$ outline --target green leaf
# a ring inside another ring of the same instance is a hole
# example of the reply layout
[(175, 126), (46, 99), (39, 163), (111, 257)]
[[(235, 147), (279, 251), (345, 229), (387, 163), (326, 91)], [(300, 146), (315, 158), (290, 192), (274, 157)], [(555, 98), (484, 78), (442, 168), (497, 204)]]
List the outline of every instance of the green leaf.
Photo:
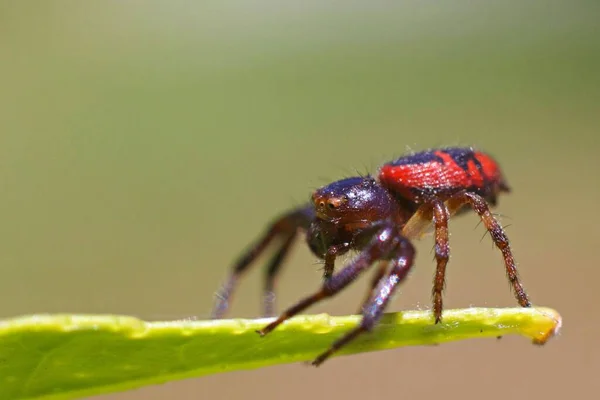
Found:
[[(194, 321), (146, 322), (126, 316), (64, 315), (35, 315), (0, 321), (0, 399), (67, 399), (125, 390), (158, 383), (209, 374), (311, 360), (345, 332), (354, 327), (360, 320), (359, 316), (330, 317), (326, 315), (299, 316), (285, 323), (263, 339), (254, 331), (264, 326), (268, 319), (242, 320)], [(425, 345), (471, 338), (518, 334), (531, 338), (535, 343), (542, 344), (557, 333), (561, 325), (561, 317), (556, 311), (547, 308), (471, 309), (445, 311), (443, 324), (434, 325), (430, 311), (410, 311), (386, 314), (373, 332), (359, 337), (335, 356), (414, 345)]]

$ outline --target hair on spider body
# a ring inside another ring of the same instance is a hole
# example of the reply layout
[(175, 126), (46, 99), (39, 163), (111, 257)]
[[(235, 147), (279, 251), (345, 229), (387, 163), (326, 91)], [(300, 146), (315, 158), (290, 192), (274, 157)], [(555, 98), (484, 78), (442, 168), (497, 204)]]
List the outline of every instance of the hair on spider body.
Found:
[[(382, 165), (376, 177), (370, 175), (349, 177), (331, 183), (315, 190), (309, 203), (289, 211), (273, 221), (262, 236), (233, 266), (230, 278), (219, 293), (213, 312), (213, 318), (221, 318), (227, 310), (238, 279), (274, 239), (280, 239), (279, 247), (267, 265), (264, 290), (264, 316), (273, 316), (275, 279), (290, 249), (300, 234), (304, 234), (309, 250), (324, 262), (323, 281), (320, 289), (288, 308), (258, 333), (263, 336), (275, 329), (278, 325), (316, 303), (338, 293), (375, 264), (377, 268), (361, 309), (363, 318), (360, 325), (332, 344), (330, 348), (314, 360), (313, 364), (319, 365), (337, 350), (362, 333), (371, 330), (379, 320), (398, 285), (405, 279), (414, 262), (415, 249), (411, 241), (418, 238), (433, 224), (434, 229), (436, 265), (432, 293), (434, 323), (441, 322), (443, 308), (442, 295), (445, 284), (445, 270), (450, 256), (448, 228), (448, 220), (452, 216), (470, 209), (478, 215), (503, 255), (506, 272), (518, 303), (525, 308), (531, 304), (519, 279), (509, 242), (502, 227), (490, 211), (490, 206), (496, 205), (499, 194), (510, 190), (496, 161), (487, 153), (464, 147), (449, 147), (412, 153)], [(359, 253), (335, 274), (336, 258), (354, 249)]]

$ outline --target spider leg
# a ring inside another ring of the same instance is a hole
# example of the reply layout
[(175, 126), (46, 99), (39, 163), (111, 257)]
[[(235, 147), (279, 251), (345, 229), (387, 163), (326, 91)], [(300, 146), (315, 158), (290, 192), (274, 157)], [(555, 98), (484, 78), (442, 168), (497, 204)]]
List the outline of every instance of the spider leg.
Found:
[(342, 243), (342, 244), (330, 246), (325, 255), (325, 259), (323, 277), (325, 281), (329, 280), (333, 276), (335, 265), (335, 261), (338, 255), (346, 252), (350, 247), (350, 243)]
[(434, 316), (437, 324), (441, 321), (441, 316), (443, 308), (442, 292), (445, 286), (445, 272), (449, 257), (448, 230), (448, 221), (451, 216), (457, 213), (463, 204), (449, 209), (443, 201), (432, 201), (421, 205), (415, 213), (403, 227), (402, 233), (406, 238), (413, 239), (419, 238), (427, 232), (432, 222), (434, 223), (435, 239), (436, 273), (434, 279), (434, 286), (432, 290)]
[[(403, 236), (409, 239), (419, 239), (429, 232), (434, 218), (434, 207), (435, 201), (430, 201), (420, 205), (416, 212), (413, 214), (403, 227), (402, 232)], [(459, 204), (461, 205), (453, 208), (448, 207), (449, 215), (450, 216), (456, 215), (460, 210), (464, 204)]]
[(420, 206), (415, 213), (411, 217), (404, 226), (402, 230), (402, 235), (407, 238), (412, 239), (418, 239), (422, 237), (428, 230), (431, 225), (432, 220), (433, 216), (433, 210), (431, 204), (426, 203)]
[(270, 317), (274, 315), (275, 305), (275, 287), (277, 275), (280, 271), (284, 261), (294, 243), (298, 233), (296, 229), (293, 233), (286, 237), (283, 243), (271, 260), (266, 270), (264, 293), (263, 300), (263, 317)]
[(448, 202), (448, 208), (452, 210), (457, 210), (462, 206), (466, 204), (470, 206), (480, 217), (491, 236), (494, 243), (500, 250), (504, 260), (507, 276), (513, 288), (515, 296), (519, 304), (523, 307), (530, 307), (531, 303), (519, 279), (516, 265), (508, 239), (501, 225), (490, 211), (488, 204), (484, 198), (474, 193), (468, 192), (462, 192), (453, 196)]
[(392, 226), (385, 226), (376, 231), (373, 238), (363, 251), (346, 266), (330, 278), (324, 281), (320, 290), (313, 294), (301, 300), (287, 309), (275, 320), (257, 332), (262, 336), (264, 336), (272, 331), (283, 322), (301, 312), (307, 308), (324, 299), (335, 295), (351, 283), (377, 260), (386, 256), (393, 247), (395, 228)]
[(358, 311), (359, 314), (362, 314), (363, 309), (367, 304), (370, 300), (374, 293), (380, 280), (384, 277), (389, 265), (389, 261), (387, 260), (380, 261), (377, 269), (373, 277), (366, 295), (362, 304)]
[(334, 353), (354, 339), (362, 333), (371, 331), (381, 317), (391, 297), (397, 288), (399, 283), (404, 280), (412, 266), (415, 254), (415, 249), (409, 240), (403, 237), (399, 237), (400, 241), (396, 246), (394, 253), (394, 257), (391, 261), (391, 270), (388, 276), (382, 280), (378, 288), (378, 292), (363, 309), (363, 317), (360, 325), (355, 328), (339, 339), (326, 351), (318, 356), (311, 364), (319, 366)]
[[(265, 297), (273, 299), (272, 291), (276, 277), (285, 258), (299, 229), (306, 229), (314, 216), (313, 206), (306, 206), (304, 207), (295, 209), (274, 221), (260, 239), (245, 252), (234, 264), (228, 279), (217, 294), (215, 303), (212, 313), (212, 319), (222, 318), (228, 309), (233, 294), (240, 278), (249, 268), (258, 257), (264, 252), (267, 247), (274, 239), (282, 237), (284, 241), (279, 250), (273, 258), (268, 266), (265, 285)], [(264, 304), (265, 309), (272, 306)], [(265, 300), (266, 303), (272, 300)]]
[(449, 211), (445, 203), (437, 200), (433, 205), (434, 215), (433, 217), (435, 226), (435, 243), (436, 271), (434, 279), (434, 284), (432, 292), (433, 302), (433, 311), (436, 324), (441, 322), (443, 304), (442, 293), (445, 287), (445, 273), (450, 254), (448, 229)]

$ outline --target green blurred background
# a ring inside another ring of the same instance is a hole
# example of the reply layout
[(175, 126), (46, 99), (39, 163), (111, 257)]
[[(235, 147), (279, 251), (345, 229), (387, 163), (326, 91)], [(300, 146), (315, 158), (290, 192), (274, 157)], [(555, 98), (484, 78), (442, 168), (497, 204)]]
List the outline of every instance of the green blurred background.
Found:
[[(294, 365), (194, 379), (103, 397), (107, 399), (366, 398), (561, 398), (600, 390), (596, 375), (600, 367), (598, 307), (598, 240), (600, 84), (600, 1), (407, 2), (311, 1), (298, 2), (256, 1), (152, 2), (0, 1), (0, 317), (46, 312), (125, 313), (148, 319), (207, 318), (215, 292), (225, 277), (231, 262), (274, 215), (307, 199), (311, 189), (357, 171), (375, 171), (379, 164), (408, 150), (443, 145), (474, 145), (495, 154), (515, 191), (500, 200), (499, 210), (515, 251), (523, 280), (534, 303), (556, 308), (564, 315), (564, 333), (541, 349), (520, 338), (475, 341), (338, 358), (317, 369)], [(473, 215), (453, 220), (446, 306), (515, 306), (499, 255)], [(278, 304), (282, 308), (316, 288), (320, 280), (319, 266), (303, 245), (296, 247), (280, 281)], [(428, 308), (434, 266), (431, 237), (419, 242), (417, 266), (389, 309)], [(259, 316), (262, 275), (259, 264), (239, 289), (231, 316)], [(336, 314), (354, 313), (369, 279), (365, 279), (336, 298), (309, 311)]]

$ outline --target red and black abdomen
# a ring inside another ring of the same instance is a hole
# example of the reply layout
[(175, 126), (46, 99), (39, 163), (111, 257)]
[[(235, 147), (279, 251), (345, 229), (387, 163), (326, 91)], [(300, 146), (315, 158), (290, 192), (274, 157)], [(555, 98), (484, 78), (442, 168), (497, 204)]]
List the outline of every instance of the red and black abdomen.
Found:
[(379, 171), (379, 179), (382, 185), (406, 199), (419, 203), (426, 201), (431, 198), (447, 198), (453, 194), (465, 189), (479, 194), (491, 203), (495, 203), (498, 192), (510, 190), (504, 180), (499, 166), (491, 156), (470, 148), (446, 148), (442, 149), (434, 149), (404, 156), (394, 161), (384, 164)]

